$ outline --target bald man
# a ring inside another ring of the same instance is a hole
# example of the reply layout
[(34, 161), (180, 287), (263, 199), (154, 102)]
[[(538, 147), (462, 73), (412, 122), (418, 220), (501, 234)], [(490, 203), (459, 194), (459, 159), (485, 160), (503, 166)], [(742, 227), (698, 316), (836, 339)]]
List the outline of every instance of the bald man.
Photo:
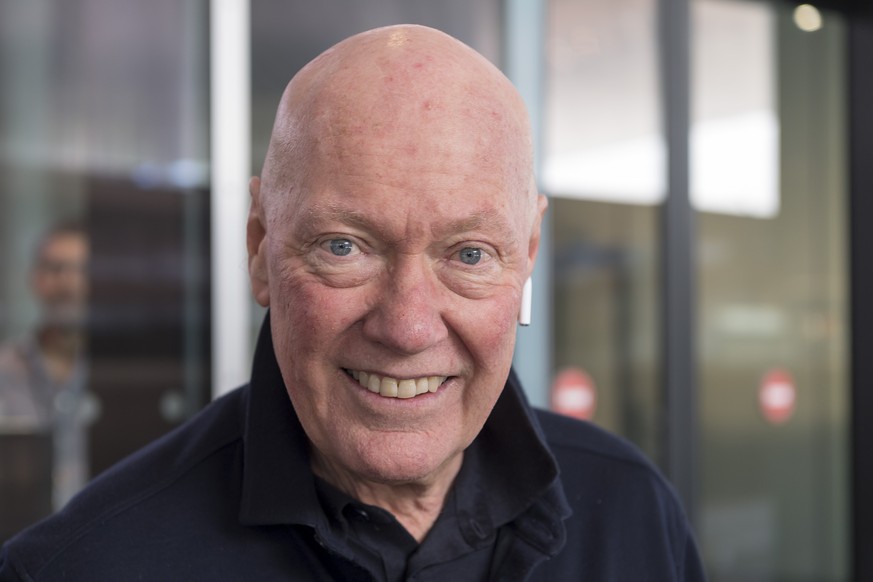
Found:
[(501, 73), (473, 50), (439, 31), (415, 26), (396, 26), (359, 34), (324, 52), (295, 76), (282, 97), (261, 178), (252, 178), (247, 238), (251, 284), (256, 301), (270, 308), (256, 350), (250, 384), (215, 402), (189, 423), (106, 473), (52, 520), (24, 533), (6, 547), (0, 579), (69, 580), (702, 580), (694, 539), (671, 489), (651, 465), (626, 444), (589, 425), (530, 409), (511, 367), (517, 319), (537, 253), (545, 201), (534, 188), (530, 131), (521, 98)]

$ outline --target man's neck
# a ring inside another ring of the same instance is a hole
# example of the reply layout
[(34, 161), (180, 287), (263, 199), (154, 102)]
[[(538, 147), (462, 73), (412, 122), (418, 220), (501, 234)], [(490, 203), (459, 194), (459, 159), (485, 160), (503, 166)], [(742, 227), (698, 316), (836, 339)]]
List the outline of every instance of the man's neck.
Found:
[(436, 474), (423, 481), (398, 484), (388, 484), (359, 479), (322, 458), (313, 450), (313, 472), (326, 481), (363, 503), (376, 506), (391, 512), (406, 530), (419, 542), (423, 540), (434, 524), (442, 509), (455, 478), (460, 470), (463, 458), (462, 453), (450, 460), (439, 469)]

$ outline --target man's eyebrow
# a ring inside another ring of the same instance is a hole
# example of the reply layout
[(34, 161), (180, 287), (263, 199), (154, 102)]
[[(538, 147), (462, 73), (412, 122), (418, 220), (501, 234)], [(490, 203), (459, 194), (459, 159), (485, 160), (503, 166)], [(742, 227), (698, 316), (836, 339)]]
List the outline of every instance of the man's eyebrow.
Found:
[(303, 212), (298, 212), (296, 217), (297, 221), (303, 225), (317, 224), (320, 221), (328, 221), (359, 226), (366, 229), (371, 229), (375, 225), (362, 213), (352, 209), (323, 205), (308, 206)]
[(504, 214), (496, 209), (491, 209), (475, 213), (469, 216), (449, 223), (440, 229), (448, 233), (458, 233), (481, 230), (498, 235), (505, 239), (514, 238), (518, 233), (511, 227)]
[[(518, 236), (517, 229), (512, 228), (505, 216), (499, 209), (493, 208), (473, 213), (468, 216), (442, 224), (435, 225), (435, 234), (445, 236), (453, 234), (479, 230), (487, 232), (507, 240), (512, 239)], [(382, 230), (378, 224), (365, 214), (357, 210), (333, 206), (316, 205), (307, 208), (298, 214), (297, 220), (303, 225), (315, 224), (321, 221), (330, 221), (359, 227), (365, 230), (376, 231)]]

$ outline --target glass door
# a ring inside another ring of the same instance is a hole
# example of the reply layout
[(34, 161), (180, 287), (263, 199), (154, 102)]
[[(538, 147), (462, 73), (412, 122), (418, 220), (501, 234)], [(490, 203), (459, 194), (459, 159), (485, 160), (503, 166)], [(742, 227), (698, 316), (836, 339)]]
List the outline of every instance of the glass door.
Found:
[(657, 3), (653, 0), (623, 0), (615, 2), (556, 0), (549, 2), (546, 91), (541, 182), (550, 197), (553, 255), (553, 378), (550, 401), (556, 410), (598, 423), (633, 440), (655, 459), (662, 458), (663, 412), (661, 408), (659, 342), (659, 211), (666, 189), (657, 52)]
[(844, 22), (840, 15), (784, 5), (730, 0), (695, 0), (692, 4), (692, 95), (691, 174), (692, 198), (698, 210), (697, 270), (698, 274), (697, 328), (699, 364), (701, 519), (699, 534), (712, 581), (782, 580), (837, 581), (847, 579), (849, 539), (848, 490), (847, 199), (846, 66)]
[(208, 239), (207, 14), (205, 1), (124, 3), (107, 0), (0, 2), (0, 347), (0, 543), (20, 529), (58, 508), (91, 477), (176, 425), (201, 407), (209, 395), (208, 352)]
[[(690, 0), (689, 196), (694, 212), (693, 265), (695, 296), (684, 315), (694, 322), (694, 389), (697, 434), (673, 435), (672, 439), (695, 439), (696, 504), (691, 508), (708, 573), (712, 581), (847, 581), (850, 543), (848, 412), (849, 407), (846, 74), (846, 22), (839, 14), (773, 3), (738, 0)], [(669, 425), (662, 339), (671, 323), (662, 315), (665, 264), (662, 223), (667, 184), (661, 96), (668, 94), (658, 73), (657, 1), (609, 2), (550, 0), (542, 181), (551, 200), (554, 286), (552, 407), (596, 422), (635, 441), (666, 469), (665, 434), (689, 428)]]

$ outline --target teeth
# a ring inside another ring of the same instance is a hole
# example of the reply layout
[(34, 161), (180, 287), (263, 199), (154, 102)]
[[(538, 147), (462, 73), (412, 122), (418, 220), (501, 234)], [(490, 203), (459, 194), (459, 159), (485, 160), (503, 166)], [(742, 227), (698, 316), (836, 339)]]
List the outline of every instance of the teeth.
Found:
[(390, 377), (382, 377), (362, 371), (348, 370), (349, 374), (362, 386), (373, 392), (385, 397), (406, 399), (430, 392), (434, 394), (446, 379), (446, 376), (434, 376), (400, 380)]
[(397, 398), (411, 398), (415, 396), (417, 392), (416, 381), (414, 380), (402, 380), (398, 383)]
[(385, 397), (398, 397), (398, 385), (397, 380), (389, 377), (382, 378), (379, 394)]

